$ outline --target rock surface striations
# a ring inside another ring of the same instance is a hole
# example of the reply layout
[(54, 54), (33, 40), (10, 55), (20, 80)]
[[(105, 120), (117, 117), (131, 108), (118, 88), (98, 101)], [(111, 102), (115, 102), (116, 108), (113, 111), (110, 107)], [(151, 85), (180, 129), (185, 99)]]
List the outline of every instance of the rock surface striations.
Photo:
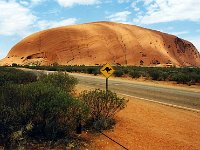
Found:
[(10, 65), (13, 63), (24, 65), (36, 64), (34, 65), (50, 65), (54, 63), (57, 63), (61, 65), (98, 65), (109, 63), (115, 65), (125, 65), (148, 66), (200, 66), (200, 54), (192, 43), (172, 35), (153, 30), (147, 29), (132, 25), (109, 22), (96, 22), (85, 24), (61, 27), (46, 30), (35, 33), (27, 37), (15, 45), (10, 51), (6, 57), (0, 61), (0, 65)]

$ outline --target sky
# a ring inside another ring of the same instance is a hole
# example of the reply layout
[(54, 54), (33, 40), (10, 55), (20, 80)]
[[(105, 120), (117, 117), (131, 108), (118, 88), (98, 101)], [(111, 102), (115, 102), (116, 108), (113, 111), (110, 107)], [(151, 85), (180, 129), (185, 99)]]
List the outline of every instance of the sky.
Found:
[(200, 0), (182, 0), (184, 1), (176, 0), (0, 0), (0, 59), (6, 56), (10, 49), (17, 43), (25, 37), (33, 33), (46, 29), (62, 26), (92, 22), (101, 21), (110, 21), (131, 24), (160, 31), (163, 32), (172, 34), (184, 39), (191, 41), (200, 52)]

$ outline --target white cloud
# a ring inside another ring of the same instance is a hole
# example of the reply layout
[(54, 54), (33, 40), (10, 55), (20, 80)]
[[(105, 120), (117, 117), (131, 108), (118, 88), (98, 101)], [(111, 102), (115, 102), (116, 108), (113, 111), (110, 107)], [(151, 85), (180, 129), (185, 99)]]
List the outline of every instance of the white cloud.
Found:
[(28, 6), (30, 3), (29, 2), (24, 0), (20, 0), (19, 2), (21, 5)]
[(141, 8), (137, 7), (137, 2), (138, 1), (134, 2), (131, 4), (131, 6), (134, 10), (135, 11), (137, 12), (141, 10), (139, 9)]
[(47, 1), (45, 0), (20, 0), (19, 3), (27, 7), (30, 7), (35, 6), (41, 3)]
[(118, 22), (124, 23), (128, 22), (128, 16), (132, 13), (129, 11), (121, 11), (123, 12), (118, 12), (107, 17), (109, 19), (111, 20), (109, 21)]
[(98, 4), (99, 2), (99, 0), (55, 0), (59, 3), (58, 4), (64, 7), (72, 7), (74, 5), (89, 5)]
[(129, 0), (118, 0), (118, 3), (122, 4), (120, 3), (127, 3), (131, 1)]
[(143, 1), (145, 6), (147, 6), (153, 2), (155, 0), (138, 0), (138, 2), (141, 1)]
[(44, 0), (31, 0), (31, 3), (34, 4), (38, 4), (42, 2), (44, 2)]
[(177, 36), (185, 34), (188, 34), (190, 32), (188, 31), (180, 31), (178, 32), (169, 32), (169, 34), (176, 35)]
[(198, 0), (185, 0), (182, 2), (181, 2), (177, 0), (139, 0), (135, 3), (138, 4), (139, 2), (143, 2), (143, 5), (146, 10), (146, 11), (143, 15), (139, 15), (138, 14), (137, 19), (133, 20), (136, 21), (138, 23), (146, 24), (150, 24), (157, 23), (175, 21), (175, 20), (182, 21), (186, 20), (193, 21), (200, 21), (200, 1)]
[(65, 19), (57, 22), (55, 21), (45, 21), (47, 20), (38, 21), (38, 24), (37, 25), (41, 30), (51, 28), (63, 26), (71, 25), (76, 24), (76, 22), (79, 20), (75, 18), (67, 18), (69, 19)]
[(2, 0), (4, 1), (0, 1), (0, 11), (1, 9), (0, 18), (0, 34), (3, 35), (19, 35), (23, 36), (29, 33), (30, 30), (32, 25), (34, 24), (37, 19), (37, 17), (32, 14), (30, 9), (29, 9), (14, 1), (6, 1)]

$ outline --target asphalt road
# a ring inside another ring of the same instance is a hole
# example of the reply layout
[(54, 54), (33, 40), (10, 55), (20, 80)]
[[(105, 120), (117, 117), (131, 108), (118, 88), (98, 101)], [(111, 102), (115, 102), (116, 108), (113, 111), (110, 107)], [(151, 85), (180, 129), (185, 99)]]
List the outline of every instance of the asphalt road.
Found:
[[(134, 82), (122, 80), (118, 80), (109, 78), (109, 80), (108, 84), (109, 90), (128, 96), (137, 98), (142, 100), (146, 100), (171, 105), (175, 105), (179, 107), (183, 107), (197, 110), (197, 112), (200, 112), (200, 89), (196, 89), (196, 90), (189, 88), (181, 88), (168, 86), (147, 84), (144, 82)], [(75, 77), (79, 80), (79, 84), (88, 87), (92, 87), (96, 88), (105, 89), (105, 78), (103, 77), (88, 76), (77, 74), (71, 73), (70, 75), (74, 76)], [(52, 73), (52, 71), (38, 71), (34, 70), (35, 74), (37, 72), (49, 73)], [(24, 70), (28, 71), (33, 71), (33, 70), (25, 69), (21, 69)]]
[[(155, 101), (179, 106), (184, 107), (200, 110), (200, 90), (192, 90), (189, 88), (183, 88), (159, 86), (150, 85), (143, 83), (126, 81), (122, 80), (109, 79), (108, 85), (109, 89), (110, 90), (126, 95), (146, 100)], [(71, 74), (75, 77), (79, 79), (79, 84), (92, 87), (103, 89), (105, 89), (105, 78), (96, 77), (79, 75), (80, 74)]]

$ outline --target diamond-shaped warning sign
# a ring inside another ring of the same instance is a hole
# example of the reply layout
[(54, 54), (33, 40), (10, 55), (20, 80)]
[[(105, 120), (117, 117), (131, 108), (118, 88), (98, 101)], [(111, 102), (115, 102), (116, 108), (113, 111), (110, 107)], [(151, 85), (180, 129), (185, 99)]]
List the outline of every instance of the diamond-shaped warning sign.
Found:
[(108, 78), (113, 74), (114, 70), (110, 64), (105, 64), (100, 70), (103, 75), (107, 78)]

